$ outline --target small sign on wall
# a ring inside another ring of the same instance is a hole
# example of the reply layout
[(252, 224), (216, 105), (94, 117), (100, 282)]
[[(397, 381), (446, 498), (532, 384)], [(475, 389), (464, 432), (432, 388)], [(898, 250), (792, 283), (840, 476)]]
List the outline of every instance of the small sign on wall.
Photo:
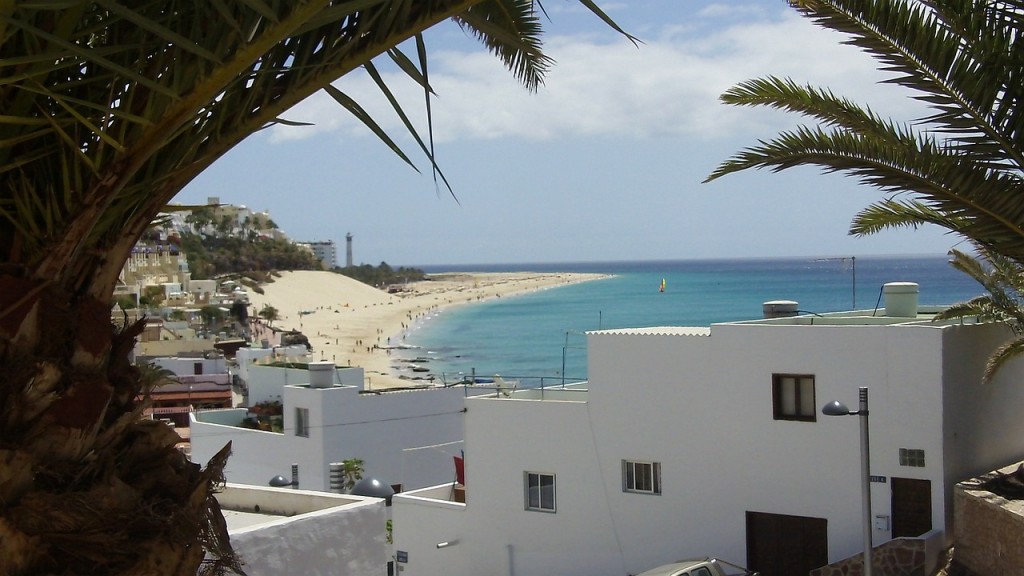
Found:
[(874, 520), (874, 529), (882, 531), (890, 531), (890, 517), (887, 515), (875, 515)]
[(396, 551), (396, 559), (398, 563), (408, 563), (408, 554), (406, 551), (402, 551), (398, 550), (400, 551)]
[(871, 482), (876, 483), (887, 483), (887, 476), (882, 476), (872, 475), (869, 477)]

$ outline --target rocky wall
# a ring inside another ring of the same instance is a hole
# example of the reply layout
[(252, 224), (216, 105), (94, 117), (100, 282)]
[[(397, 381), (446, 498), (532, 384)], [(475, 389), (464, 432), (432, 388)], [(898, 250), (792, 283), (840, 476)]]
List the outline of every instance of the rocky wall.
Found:
[(1008, 473), (1019, 465), (1014, 465), (980, 478), (958, 484), (954, 492), (954, 543), (956, 560), (972, 573), (984, 575), (1020, 574), (1024, 563), (1024, 500), (1008, 500), (981, 487), (982, 483), (1001, 473)]
[[(926, 552), (926, 543), (923, 539), (911, 538), (897, 538), (873, 549), (873, 576), (925, 576)], [(856, 555), (833, 564), (816, 569), (810, 572), (810, 576), (860, 576), (863, 572), (863, 555)]]

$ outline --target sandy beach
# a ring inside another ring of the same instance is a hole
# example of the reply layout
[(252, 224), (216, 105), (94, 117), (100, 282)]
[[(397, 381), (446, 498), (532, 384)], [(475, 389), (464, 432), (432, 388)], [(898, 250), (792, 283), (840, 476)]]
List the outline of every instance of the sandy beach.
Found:
[[(560, 286), (606, 278), (606, 275), (571, 273), (453, 273), (430, 275), (428, 280), (405, 284), (399, 292), (387, 293), (339, 274), (328, 272), (297, 271), (283, 273), (272, 282), (262, 285), (265, 294), (250, 293), (251, 309), (260, 310), (266, 303), (276, 308), (279, 316), (272, 327), (281, 330), (298, 330), (307, 336), (314, 349), (313, 359), (334, 361), (338, 366), (359, 366), (364, 368), (367, 389), (375, 389), (408, 386), (416, 383), (400, 378), (392, 372), (388, 348), (399, 344), (408, 327), (440, 309), (452, 306), (463, 305)], [(278, 343), (279, 333), (265, 329), (253, 338), (257, 342), (266, 337), (273, 346)]]

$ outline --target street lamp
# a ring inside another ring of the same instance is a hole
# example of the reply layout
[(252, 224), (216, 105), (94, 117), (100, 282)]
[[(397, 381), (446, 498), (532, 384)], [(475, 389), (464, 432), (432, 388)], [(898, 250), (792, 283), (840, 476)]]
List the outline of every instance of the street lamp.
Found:
[(868, 419), (869, 415), (868, 402), (868, 387), (859, 387), (859, 410), (851, 411), (842, 403), (838, 401), (833, 401), (825, 405), (822, 409), (823, 415), (834, 416), (855, 415), (860, 417), (861, 458), (862, 508), (863, 536), (864, 544), (863, 561), (864, 565), (863, 576), (872, 576), (872, 539), (870, 489), (870, 471), (869, 460), (870, 456)]
[(274, 487), (285, 487), (290, 486), (297, 490), (299, 485), (298, 470), (298, 464), (292, 464), (291, 468), (292, 478), (290, 481), (281, 475), (275, 476), (268, 481), (269, 486)]

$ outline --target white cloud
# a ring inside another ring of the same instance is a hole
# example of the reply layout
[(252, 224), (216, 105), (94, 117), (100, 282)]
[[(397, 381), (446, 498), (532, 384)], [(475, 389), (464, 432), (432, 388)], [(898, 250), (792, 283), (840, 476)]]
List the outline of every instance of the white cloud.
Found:
[(700, 9), (699, 15), (704, 18), (718, 18), (733, 19), (752, 16), (765, 17), (765, 9), (764, 5), (758, 4), (746, 4), (734, 2), (729, 4), (721, 3), (715, 3), (707, 5)]
[[(842, 36), (820, 29), (791, 11), (772, 21), (763, 16), (751, 21), (751, 11), (736, 12), (714, 5), (704, 10), (702, 17), (728, 17), (714, 29), (701, 19), (683, 24), (668, 22), (638, 48), (619, 36), (609, 33), (548, 37), (546, 51), (558, 60), (538, 94), (528, 93), (496, 59), (480, 47), (475, 52), (436, 51), (431, 54), (431, 83), (439, 95), (433, 103), (435, 141), (510, 138), (537, 140), (600, 135), (628, 138), (663, 136), (722, 138), (752, 131), (764, 135), (799, 122), (795, 116), (775, 111), (743, 109), (724, 105), (717, 98), (727, 88), (745, 79), (773, 75), (828, 88), (887, 115), (908, 119), (920, 115), (921, 106), (910, 102), (905, 91), (877, 84), (882, 77), (872, 59), (853, 47), (840, 45)], [(288, 113), (288, 119), (315, 122), (315, 128), (274, 128), (274, 140), (305, 138), (325, 131), (367, 136), (370, 132), (321, 92)], [(396, 138), (405, 132), (388, 104), (365, 75), (354, 74), (335, 84), (355, 98)], [(423, 91), (397, 72), (386, 77), (410, 115), (423, 127)]]

